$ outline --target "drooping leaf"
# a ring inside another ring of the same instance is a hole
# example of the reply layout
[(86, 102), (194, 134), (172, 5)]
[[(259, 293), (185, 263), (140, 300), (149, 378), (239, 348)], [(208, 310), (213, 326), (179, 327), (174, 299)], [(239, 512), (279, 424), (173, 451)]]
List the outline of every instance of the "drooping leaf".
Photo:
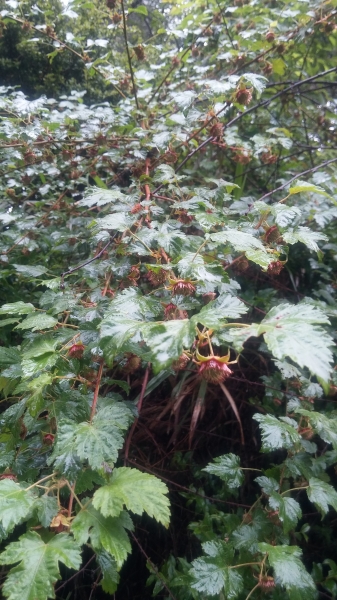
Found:
[(132, 419), (132, 412), (124, 405), (117, 403), (99, 410), (91, 422), (83, 422), (78, 424), (68, 420), (60, 420), (58, 427), (57, 441), (50, 461), (54, 463), (56, 468), (73, 475), (80, 468), (81, 462), (87, 459), (93, 470), (101, 470), (105, 463), (112, 466), (117, 459), (119, 449), (123, 446), (124, 438), (122, 433), (129, 425)]
[(297, 422), (287, 417), (282, 418), (282, 420), (277, 418), (272, 415), (264, 415), (257, 413), (252, 417), (259, 422), (262, 433), (262, 447), (264, 452), (268, 452), (275, 449), (282, 448), (293, 448), (295, 444), (300, 443), (301, 438), (297, 430)]
[[(90, 502), (83, 507), (72, 522), (71, 529), (77, 542), (81, 545), (87, 542), (89, 538), (95, 551), (104, 550), (116, 560), (117, 567), (120, 568), (131, 551), (131, 545), (125, 527), (126, 523), (125, 514), (123, 519), (122, 517), (123, 513), (117, 517), (104, 517), (99, 511), (94, 508)], [(129, 530), (133, 523), (129, 522)]]
[(47, 600), (47, 598), (55, 598), (54, 584), (60, 577), (59, 567), (58, 563), (61, 562), (69, 568), (78, 569), (81, 563), (80, 549), (71, 536), (65, 533), (61, 533), (53, 537), (46, 543), (42, 539), (36, 532), (31, 531), (21, 536), (17, 542), (11, 542), (0, 556), (0, 564), (6, 565), (16, 563), (20, 563), (11, 569), (3, 587), (4, 596), (11, 600)]
[(302, 552), (297, 546), (289, 546), (285, 545), (279, 546), (275, 546), (265, 543), (259, 543), (259, 550), (263, 553), (267, 553), (270, 566), (274, 569), (274, 575), (276, 584), (284, 587), (287, 591), (291, 600), (303, 600), (307, 599), (314, 600), (316, 597), (316, 587), (314, 581), (305, 568), (300, 559)]
[(17, 524), (29, 514), (34, 502), (35, 498), (32, 491), (28, 491), (18, 483), (6, 478), (0, 481), (0, 521), (4, 529), (9, 532)]
[(283, 528), (285, 533), (287, 533), (296, 527), (298, 521), (302, 516), (302, 511), (300, 506), (298, 502), (292, 498), (283, 496), (274, 492), (270, 496), (269, 501), (269, 505), (273, 510), (278, 511), (278, 515), (283, 524)]
[(35, 312), (35, 307), (30, 303), (25, 303), (21, 301), (20, 301), (13, 303), (9, 304), (5, 304), (0, 307), (0, 315), (15, 314), (21, 315), (28, 314)]
[(99, 488), (95, 493), (93, 499), (93, 505), (96, 509), (100, 510), (105, 517), (110, 516), (119, 516), (124, 504), (127, 509), (136, 514), (141, 514), (145, 511), (150, 516), (162, 523), (167, 527), (169, 523), (170, 512), (169, 509), (169, 502), (166, 495), (169, 492), (167, 486), (159, 479), (150, 474), (144, 473), (138, 470), (125, 467), (120, 467), (122, 468), (114, 469), (111, 481), (109, 484)]
[(315, 504), (319, 509), (323, 515), (327, 513), (330, 505), (337, 511), (337, 493), (333, 486), (319, 479), (313, 477), (309, 479), (309, 486), (307, 492), (309, 500)]
[(102, 571), (103, 577), (100, 584), (105, 592), (113, 595), (117, 588), (120, 578), (117, 569), (116, 561), (109, 553), (104, 550), (101, 550), (96, 552), (97, 561)]
[(240, 466), (240, 461), (239, 457), (233, 454), (227, 454), (214, 459), (214, 462), (206, 466), (203, 470), (211, 474), (219, 476), (227, 485), (230, 489), (234, 489), (240, 486), (244, 480), (244, 476)]

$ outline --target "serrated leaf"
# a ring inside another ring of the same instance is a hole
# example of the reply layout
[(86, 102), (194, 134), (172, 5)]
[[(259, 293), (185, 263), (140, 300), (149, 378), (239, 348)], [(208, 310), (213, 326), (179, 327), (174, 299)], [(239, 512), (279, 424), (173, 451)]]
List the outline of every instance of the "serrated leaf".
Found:
[(323, 515), (327, 513), (330, 505), (337, 511), (337, 493), (333, 486), (319, 479), (312, 477), (309, 481), (309, 487), (307, 493), (309, 500), (315, 504), (319, 509)]
[(262, 267), (262, 269), (266, 271), (268, 268), (269, 264), (275, 260), (273, 255), (272, 254), (268, 254), (265, 250), (250, 250), (246, 251), (246, 258), (257, 264)]
[(116, 561), (109, 553), (104, 550), (99, 550), (96, 554), (97, 561), (102, 571), (103, 577), (100, 584), (105, 592), (113, 595), (117, 588), (120, 578), (117, 569)]
[(43, 495), (35, 500), (34, 505), (34, 510), (36, 511), (38, 519), (42, 526), (46, 528), (49, 527), (52, 520), (54, 516), (58, 513), (59, 507), (57, 499), (55, 496)]
[(213, 463), (211, 463), (202, 470), (207, 472), (211, 474), (219, 476), (222, 480), (226, 482), (227, 486), (231, 489), (235, 489), (241, 485), (244, 479), (244, 476), (240, 466), (240, 461), (239, 457), (233, 454), (228, 454), (215, 458)]
[(301, 437), (297, 431), (297, 423), (290, 419), (281, 421), (272, 415), (264, 415), (257, 413), (252, 417), (259, 422), (262, 433), (262, 448), (265, 453), (275, 449), (283, 448), (290, 449), (294, 447), (294, 445), (300, 443)]
[(209, 237), (213, 242), (217, 242), (223, 244), (229, 243), (233, 246), (236, 251), (242, 252), (256, 250), (265, 251), (264, 247), (261, 241), (249, 233), (244, 232), (234, 229), (226, 229), (221, 232), (209, 235)]
[(310, 372), (320, 377), (325, 381), (329, 379), (331, 369), (330, 364), (333, 359), (329, 346), (333, 344), (332, 338), (321, 328), (316, 326), (316, 323), (328, 323), (327, 317), (318, 308), (303, 303), (298, 305), (282, 304), (272, 308), (263, 320), (258, 328), (258, 334), (262, 334), (269, 349), (276, 358), (282, 360), (288, 356), (301, 367), (307, 367)]
[(289, 546), (285, 545), (279, 546), (275, 546), (265, 543), (258, 543), (259, 549), (262, 553), (267, 553), (270, 566), (274, 569), (274, 575), (276, 584), (285, 587), (291, 600), (313, 600), (316, 596), (316, 587), (312, 578), (305, 568), (300, 559), (301, 551), (297, 546)]
[(25, 320), (15, 327), (15, 329), (23, 329), (21, 330), (31, 329), (32, 331), (36, 331), (40, 330), (49, 329), (53, 327), (58, 323), (57, 319), (49, 315), (41, 313), (37, 313), (26, 318)]
[(298, 207), (288, 206), (283, 204), (277, 203), (270, 207), (270, 211), (275, 217), (275, 222), (278, 226), (283, 228), (290, 224), (294, 220), (296, 216), (301, 216), (301, 211)]
[(121, 517), (105, 517), (89, 503), (80, 511), (72, 522), (71, 529), (77, 542), (82, 546), (90, 538), (94, 550), (104, 550), (114, 557), (118, 568), (120, 568), (131, 551), (131, 545)]
[(18, 302), (9, 304), (4, 304), (0, 309), (0, 315), (15, 314), (28, 314), (34, 312), (35, 312), (35, 307), (30, 303), (25, 303), (21, 301)]
[(129, 425), (133, 417), (131, 411), (124, 405), (115, 404), (101, 409), (95, 416), (92, 422), (83, 422), (78, 424), (68, 420), (60, 420), (58, 427), (57, 439), (54, 450), (49, 462), (54, 462), (56, 468), (68, 473), (76, 473), (80, 466), (80, 461), (87, 460), (93, 470), (101, 470), (105, 462), (112, 467), (118, 458), (118, 452), (122, 447), (124, 440), (122, 433)]
[(230, 600), (236, 598), (242, 590), (243, 586), (243, 580), (238, 570), (230, 569), (224, 565), (218, 564), (206, 558), (198, 558), (192, 562), (192, 566), (190, 573), (193, 579), (191, 587), (201, 593), (213, 596), (217, 595), (222, 591), (224, 592), (226, 599)]
[(306, 227), (299, 227), (294, 231), (288, 231), (284, 233), (282, 237), (286, 243), (290, 244), (294, 244), (298, 242), (301, 242), (307, 246), (311, 250), (318, 252), (319, 250), (318, 241), (327, 241), (328, 237), (323, 233), (315, 232)]
[(244, 303), (234, 296), (227, 294), (219, 296), (216, 300), (210, 302), (205, 306), (202, 309), (198, 314), (192, 317), (195, 324), (200, 323), (212, 329), (215, 329), (221, 327), (227, 319), (239, 319), (243, 313), (244, 315), (248, 310)]
[(0, 366), (10, 366), (21, 363), (21, 358), (20, 353), (16, 348), (12, 347), (8, 348), (0, 347)]
[(311, 183), (299, 180), (297, 180), (294, 186), (290, 187), (288, 192), (290, 196), (298, 193), (302, 193), (306, 192), (315, 193), (322, 195), (326, 197), (331, 198), (331, 196), (321, 187)]
[(166, 485), (159, 479), (152, 475), (144, 473), (138, 470), (125, 467), (121, 467), (113, 471), (111, 482), (96, 491), (93, 498), (93, 505), (96, 509), (100, 510), (105, 517), (110, 516), (119, 516), (124, 504), (127, 509), (136, 514), (141, 514), (145, 511), (149, 515), (167, 527), (169, 523), (170, 514), (169, 507), (169, 502), (166, 496), (168, 489)]
[(259, 484), (261, 486), (262, 490), (265, 494), (270, 495), (274, 492), (276, 491), (277, 492), (279, 488), (279, 484), (278, 483), (274, 478), (270, 477), (262, 476), (260, 476), (255, 479), (255, 482)]
[(0, 557), (0, 564), (11, 564), (19, 562), (17, 566), (11, 569), (2, 589), (4, 595), (10, 600), (47, 600), (47, 598), (55, 598), (54, 584), (60, 577), (59, 567), (58, 563), (61, 562), (70, 568), (79, 569), (81, 562), (81, 556), (80, 549), (71, 536), (65, 533), (59, 533), (46, 544), (36, 532), (31, 531), (19, 537), (19, 541), (10, 543)]
[(4, 529), (9, 532), (17, 524), (29, 514), (34, 502), (35, 498), (32, 492), (28, 491), (19, 484), (10, 479), (7, 478), (0, 481), (0, 521)]
[(90, 207), (95, 206), (103, 206), (109, 203), (113, 203), (117, 200), (121, 200), (125, 198), (125, 196), (120, 190), (116, 189), (106, 189), (90, 187), (85, 190), (84, 198), (79, 202), (79, 206), (85, 206)]
[(194, 340), (195, 334), (195, 327), (192, 320), (183, 319), (181, 320), (172, 320), (167, 322), (155, 323), (150, 323), (142, 325), (142, 332), (144, 340), (150, 348), (153, 356), (152, 361), (153, 367), (155, 372), (165, 369), (171, 365), (173, 361), (181, 355), (184, 348), (189, 348)]
[(285, 533), (287, 533), (296, 527), (298, 521), (302, 516), (302, 511), (300, 506), (298, 502), (292, 498), (283, 496), (274, 492), (272, 492), (269, 499), (269, 503), (270, 507), (274, 510), (279, 511), (278, 515), (283, 524), (283, 528)]
[(331, 443), (334, 449), (337, 450), (337, 418), (332, 417), (328, 417), (324, 414), (313, 411), (309, 411), (301, 408), (297, 408), (296, 412), (306, 417), (316, 433), (327, 443)]

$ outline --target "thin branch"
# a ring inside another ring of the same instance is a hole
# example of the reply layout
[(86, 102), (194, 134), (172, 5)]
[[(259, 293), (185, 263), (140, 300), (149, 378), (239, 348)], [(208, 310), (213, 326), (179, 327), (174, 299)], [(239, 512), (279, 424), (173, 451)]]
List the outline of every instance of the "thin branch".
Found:
[(258, 201), (261, 201), (277, 192), (282, 190), (285, 188), (295, 180), (310, 173), (312, 173), (328, 165), (337, 161), (337, 157), (326, 161), (315, 167), (306, 170), (293, 176), (292, 178), (277, 188), (263, 195)]
[(135, 99), (136, 106), (138, 110), (140, 109), (138, 101), (136, 87), (135, 83), (133, 70), (131, 60), (130, 52), (127, 37), (127, 32), (126, 21), (124, 4), (124, 0), (121, 0), (121, 4), (123, 20), (123, 31), (126, 49), (129, 67), (132, 84), (134, 97)]
[(63, 588), (71, 581), (76, 578), (79, 574), (85, 571), (89, 565), (94, 559), (96, 555), (94, 553), (93, 555), (82, 568), (73, 575), (61, 585), (57, 588), (55, 590), (56, 593)]
[(61, 274), (61, 283), (60, 287), (62, 288), (64, 285), (64, 277), (70, 274), (99, 259), (103, 255), (107, 248), (111, 245), (115, 238), (115, 236), (113, 236), (109, 241), (96, 256), (82, 263), (76, 267), (72, 268), (65, 272)]

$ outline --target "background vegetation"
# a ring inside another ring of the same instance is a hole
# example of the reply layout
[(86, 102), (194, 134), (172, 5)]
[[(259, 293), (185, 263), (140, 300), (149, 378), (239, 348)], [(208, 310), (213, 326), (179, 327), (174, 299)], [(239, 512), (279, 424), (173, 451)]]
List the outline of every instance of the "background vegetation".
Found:
[(336, 514), (337, 417), (333, 343), (337, 313), (336, 294), (336, 146), (337, 1), (183, 0), (165, 2), (106, 0), (68, 2), (1, 0), (0, 43), (1, 272), (0, 303), (0, 486), (1, 592), (9, 600), (43, 600), (47, 598), (147, 598), (243, 600), (336, 598), (337, 593)]

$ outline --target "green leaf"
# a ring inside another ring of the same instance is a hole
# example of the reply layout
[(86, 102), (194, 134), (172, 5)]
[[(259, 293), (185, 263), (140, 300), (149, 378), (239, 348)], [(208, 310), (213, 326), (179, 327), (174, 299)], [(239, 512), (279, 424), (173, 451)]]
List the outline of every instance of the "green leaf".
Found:
[(58, 323), (57, 319), (49, 315), (42, 313), (38, 313), (26, 318), (25, 320), (15, 327), (15, 329), (23, 329), (21, 330), (31, 329), (32, 331), (36, 331), (40, 330), (49, 329), (53, 327)]
[(33, 278), (38, 277), (46, 273), (47, 272), (47, 268), (41, 266), (27, 265), (14, 264), (13, 266), (14, 266), (17, 272), (25, 276)]
[(25, 303), (21, 301), (18, 301), (18, 302), (10, 304), (4, 304), (0, 309), (0, 315), (13, 314), (28, 314), (34, 312), (35, 312), (35, 307), (30, 303)]
[(50, 462), (54, 462), (56, 468), (73, 475), (80, 467), (80, 460), (88, 460), (92, 469), (100, 471), (106, 463), (112, 468), (118, 457), (118, 453), (124, 442), (122, 431), (126, 430), (133, 418), (131, 411), (125, 405), (117, 403), (99, 410), (92, 422), (84, 422), (77, 424), (69, 420), (59, 420), (57, 439)]
[(270, 507), (274, 510), (279, 511), (279, 517), (283, 524), (283, 528), (285, 533), (287, 533), (296, 527), (298, 521), (302, 516), (302, 511), (300, 506), (298, 502), (292, 498), (283, 496), (274, 492), (272, 492), (269, 499), (269, 503)]
[[(89, 538), (95, 551), (104, 550), (116, 559), (117, 568), (121, 567), (131, 550), (130, 542), (124, 526), (124, 521), (122, 517), (105, 517), (89, 503), (84, 507), (80, 511), (72, 522), (71, 529), (75, 538), (81, 546), (85, 544)], [(128, 528), (132, 527), (131, 521)]]
[(297, 180), (294, 186), (290, 187), (288, 192), (290, 196), (291, 195), (292, 195), (305, 192), (315, 193), (321, 195), (322, 195), (331, 199), (331, 196), (321, 187), (304, 181), (298, 180)]
[(290, 305), (285, 303), (272, 308), (263, 320), (258, 328), (258, 334), (262, 334), (269, 349), (276, 358), (281, 360), (288, 356), (301, 367), (307, 367), (310, 372), (325, 380), (329, 379), (331, 369), (330, 364), (333, 359), (329, 346), (333, 343), (332, 338), (321, 328), (314, 325), (329, 322), (326, 316), (317, 308), (307, 304)]
[(291, 600), (313, 600), (316, 596), (316, 587), (312, 578), (306, 570), (300, 559), (302, 552), (297, 546), (289, 546), (285, 545), (279, 546), (275, 546), (265, 543), (258, 543), (259, 549), (262, 553), (267, 553), (270, 566), (274, 569), (274, 573), (275, 583), (284, 587), (287, 591)]
[(29, 514), (35, 499), (32, 492), (28, 491), (19, 484), (7, 478), (0, 481), (0, 521), (4, 529), (8, 532), (17, 524)]
[(192, 320), (183, 319), (159, 323), (149, 323), (142, 326), (142, 332), (145, 341), (150, 348), (153, 356), (152, 361), (153, 367), (155, 372), (168, 368), (172, 363), (176, 359), (181, 355), (184, 348), (189, 348), (195, 337), (195, 327)]
[(239, 457), (233, 454), (226, 454), (228, 455), (223, 455), (214, 459), (214, 462), (208, 465), (202, 470), (207, 472), (211, 474), (219, 476), (227, 485), (230, 489), (234, 489), (240, 486), (244, 480), (244, 476), (240, 466), (240, 461)]
[(327, 443), (331, 443), (334, 449), (337, 450), (337, 418), (330, 416), (325, 416), (324, 414), (313, 411), (309, 411), (301, 408), (297, 408), (295, 412), (307, 417), (309, 422), (313, 428), (316, 433)]
[(0, 347), (0, 366), (9, 366), (13, 365), (18, 364), (21, 362), (21, 358), (20, 353), (16, 348), (12, 347), (8, 348)]
[(309, 479), (309, 487), (307, 493), (309, 500), (315, 504), (324, 515), (328, 512), (330, 504), (337, 512), (337, 493), (333, 486), (319, 479), (313, 477)]
[(191, 319), (195, 324), (200, 323), (212, 329), (215, 329), (221, 327), (227, 319), (239, 319), (243, 313), (244, 315), (248, 310), (244, 303), (234, 296), (228, 294), (220, 296), (203, 307), (201, 311)]
[(243, 232), (236, 229), (224, 229), (226, 230), (214, 234), (210, 234), (209, 237), (213, 242), (217, 242), (221, 244), (229, 243), (233, 246), (236, 251), (242, 252), (256, 250), (265, 251), (264, 247), (261, 241), (249, 233)]
[(111, 557), (109, 553), (104, 550), (99, 550), (101, 551), (96, 552), (96, 558), (99, 565), (102, 571), (103, 577), (100, 584), (105, 592), (113, 595), (117, 588), (120, 579), (119, 575), (117, 571), (117, 567), (115, 559)]
[(129, 8), (128, 11), (130, 13), (134, 12), (142, 15), (147, 16), (148, 14), (148, 10), (146, 6), (142, 5), (141, 5), (136, 8)]
[(54, 496), (43, 495), (35, 500), (34, 505), (34, 510), (36, 510), (37, 516), (42, 526), (46, 528), (49, 527), (52, 520), (54, 516), (58, 513), (59, 507), (58, 502), (56, 497)]
[(19, 541), (10, 543), (0, 557), (0, 564), (6, 565), (16, 563), (20, 563), (15, 567), (11, 569), (2, 589), (4, 596), (11, 600), (47, 600), (47, 598), (55, 598), (54, 584), (60, 577), (58, 562), (63, 562), (68, 568), (79, 569), (81, 562), (81, 556), (80, 549), (71, 536), (65, 533), (60, 533), (45, 543), (37, 533), (31, 531), (19, 537)]
[(207, 558), (199, 558), (193, 561), (190, 573), (193, 579), (191, 586), (194, 589), (203, 594), (214, 596), (223, 591), (227, 600), (236, 599), (242, 590), (243, 586), (243, 580), (238, 570), (230, 569), (226, 566), (215, 562)]
[(318, 252), (319, 248), (317, 241), (322, 240), (327, 242), (328, 238), (325, 234), (312, 231), (306, 227), (299, 227), (294, 231), (289, 231), (285, 232), (282, 236), (285, 242), (289, 244), (294, 244), (298, 242), (301, 242), (307, 246), (311, 250)]
[(297, 431), (297, 422), (287, 417), (283, 417), (282, 420), (278, 419), (272, 415), (264, 415), (257, 413), (252, 417), (259, 422), (262, 433), (262, 447), (264, 452), (268, 452), (275, 449), (285, 448), (286, 449), (292, 449), (295, 444), (299, 444), (301, 441), (301, 437)]
[(110, 516), (119, 516), (124, 504), (127, 509), (136, 514), (141, 514), (145, 511), (150, 516), (162, 523), (167, 527), (169, 523), (170, 512), (169, 509), (169, 502), (166, 496), (168, 489), (166, 485), (159, 479), (152, 475), (144, 473), (138, 470), (125, 467), (114, 469), (111, 482), (107, 485), (100, 488), (95, 492), (93, 499), (93, 505), (96, 509), (100, 510), (105, 517)]

